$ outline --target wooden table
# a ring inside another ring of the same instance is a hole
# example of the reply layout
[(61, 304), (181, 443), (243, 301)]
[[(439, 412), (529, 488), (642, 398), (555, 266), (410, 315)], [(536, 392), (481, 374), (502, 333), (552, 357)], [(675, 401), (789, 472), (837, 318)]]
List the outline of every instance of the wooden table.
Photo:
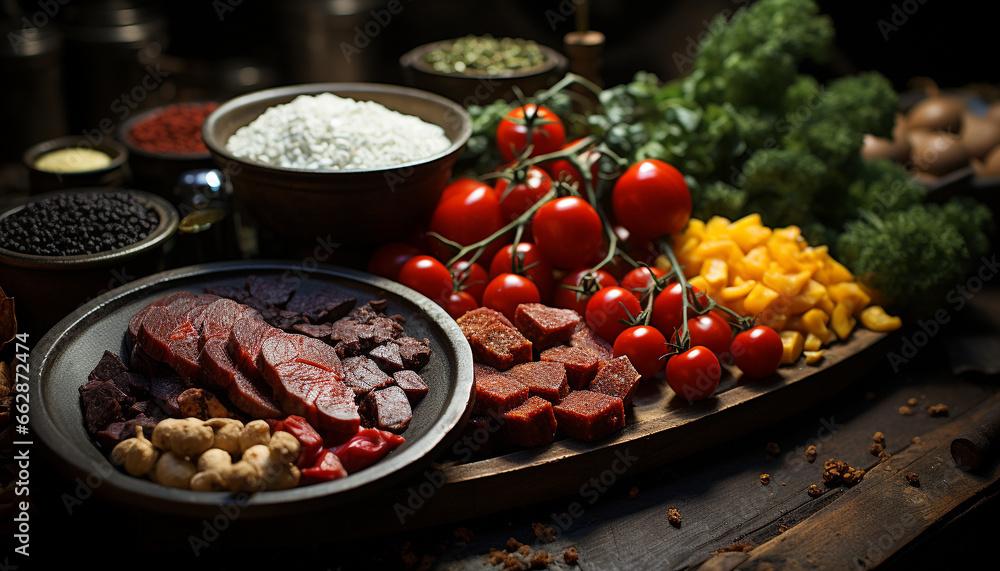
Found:
[[(683, 569), (709, 571), (729, 569), (917, 569), (940, 565), (950, 568), (982, 547), (997, 506), (1000, 463), (995, 458), (977, 472), (957, 468), (949, 453), (950, 440), (991, 407), (1000, 406), (1000, 366), (1000, 289), (993, 287), (978, 293), (964, 309), (947, 308), (949, 321), (897, 372), (888, 358), (844, 390), (799, 413), (748, 433), (733, 425), (730, 442), (636, 473), (628, 467), (644, 465), (625, 456), (592, 473), (575, 475), (579, 492), (472, 518), (419, 528), (398, 525), (397, 513), (385, 502), (373, 502), (368, 511), (324, 514), (308, 522), (312, 533), (302, 534), (300, 522), (190, 521), (136, 513), (94, 497), (77, 503), (66, 499), (79, 496), (79, 483), (63, 481), (37, 459), (33, 471), (33, 564), (67, 550), (88, 560), (142, 561), (144, 567), (163, 562), (197, 568), (261, 568), (265, 565), (311, 569), (397, 568), (484, 569), (492, 549), (506, 551), (509, 537), (526, 545), (531, 557), (543, 551), (556, 558), (549, 568), (574, 568), (562, 562), (565, 550), (576, 547), (579, 569)], [(824, 460), (831, 457), (867, 471), (859, 484), (826, 489), (822, 481)], [(884, 432), (888, 458), (881, 460), (870, 452), (874, 432)], [(919, 322), (901, 334), (895, 350), (902, 356), (903, 340), (921, 341)], [(350, 521), (385, 521), (384, 532), (372, 534)], [(393, 492), (401, 499), (428, 479), (423, 476)], [(947, 404), (948, 416), (929, 416), (928, 405)], [(815, 462), (807, 462), (804, 452), (810, 443), (819, 449)], [(683, 517), (679, 526), (667, 522), (671, 507)], [(806, 493), (811, 483), (827, 490), (817, 498)], [(910, 471), (919, 475), (919, 487), (908, 484), (904, 476)], [(911, 416), (898, 411), (914, 398)], [(775, 443), (781, 451), (768, 452), (768, 443)], [(448, 493), (447, 483), (434, 494)]]

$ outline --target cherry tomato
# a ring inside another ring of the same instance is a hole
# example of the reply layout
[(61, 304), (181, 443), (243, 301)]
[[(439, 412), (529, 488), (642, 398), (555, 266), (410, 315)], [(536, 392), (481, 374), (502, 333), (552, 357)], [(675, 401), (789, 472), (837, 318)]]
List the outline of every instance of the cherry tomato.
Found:
[(465, 291), (457, 291), (451, 293), (448, 297), (441, 301), (440, 304), (452, 318), (457, 319), (463, 315), (468, 311), (478, 308), (479, 304), (469, 292)]
[[(593, 272), (585, 268), (570, 273), (564, 276), (553, 289), (551, 303), (556, 307), (572, 309), (581, 315), (585, 315), (587, 303), (593, 294), (605, 287), (618, 285), (618, 281), (608, 271), (600, 270)], [(591, 288), (592, 293), (578, 292), (563, 286)], [(581, 283), (588, 274), (590, 276), (585, 283)]]
[(601, 220), (597, 212), (587, 201), (575, 196), (566, 196), (549, 201), (537, 210), (533, 218), (533, 229), (534, 239), (539, 248), (555, 267), (573, 270), (586, 266), (603, 245), (603, 228)]
[(664, 369), (666, 360), (664, 356), (669, 352), (669, 348), (663, 335), (656, 328), (646, 325), (637, 325), (626, 329), (619, 334), (613, 345), (613, 352), (615, 357), (626, 355), (643, 380), (651, 378)]
[(410, 259), (401, 267), (398, 277), (399, 282), (436, 301), (447, 299), (453, 291), (453, 282), (452, 275), (442, 262), (433, 257), (426, 255), (419, 255)]
[(465, 260), (460, 260), (451, 265), (451, 271), (454, 281), (462, 291), (466, 291), (473, 296), (477, 303), (481, 302), (483, 292), (490, 279), (489, 275), (485, 268), (479, 263), (471, 263)]
[(509, 319), (513, 321), (516, 308), (522, 303), (540, 303), (539, 291), (531, 280), (521, 275), (510, 273), (504, 273), (497, 276), (489, 282), (483, 294), (482, 305), (500, 311)]
[(587, 325), (608, 342), (613, 344), (620, 333), (630, 326), (619, 321), (619, 319), (629, 320), (637, 316), (641, 309), (639, 302), (629, 291), (619, 286), (610, 286), (602, 289), (593, 295), (586, 305), (585, 318)]
[[(499, 202), (490, 186), (483, 184), (466, 192), (454, 194), (437, 204), (429, 225), (429, 230), (463, 246), (477, 242), (489, 236), (501, 228), (504, 224)], [(440, 259), (449, 259), (453, 253), (442, 244), (438, 243), (434, 253)], [(500, 245), (496, 244), (495, 248), (490, 252), (491, 256)]]
[(366, 267), (367, 272), (396, 281), (401, 267), (410, 259), (422, 253), (416, 246), (401, 242), (389, 242), (376, 249), (369, 260)]
[[(651, 319), (651, 324), (658, 329), (668, 338), (672, 337), (675, 330), (680, 328), (682, 324), (682, 288), (679, 282), (675, 282), (660, 292), (654, 300)], [(690, 286), (693, 293), (697, 294), (700, 290), (694, 286)], [(693, 307), (694, 299), (690, 294), (688, 298)], [(692, 310), (688, 312), (689, 319), (695, 314)]]
[[(527, 104), (510, 111), (499, 123), (496, 134), (496, 143), (502, 157), (507, 161), (513, 161), (530, 143), (533, 147), (528, 156), (537, 156), (554, 152), (562, 148), (565, 143), (565, 128), (561, 119), (553, 112), (545, 106), (537, 106), (533, 104)], [(528, 141), (528, 130), (525, 117), (535, 115), (532, 125), (530, 141)]]
[[(553, 181), (563, 180), (569, 184), (577, 183), (579, 191), (584, 192), (584, 181), (581, 173), (573, 163), (566, 159), (558, 159), (546, 162), (543, 166), (550, 176)], [(586, 164), (586, 162), (593, 161), (591, 165), (591, 180), (596, 184), (599, 174), (599, 165), (600, 153), (592, 150), (586, 150), (577, 157), (580, 164)], [(564, 145), (564, 149), (568, 148), (580, 142), (580, 138)]]
[(692, 211), (692, 200), (690, 191), (682, 174), (670, 164), (654, 159), (647, 159), (633, 164), (615, 183), (612, 193), (612, 206), (616, 219), (628, 229), (633, 238), (639, 242), (667, 234), (680, 232), (688, 222)]
[(734, 337), (731, 346), (731, 351), (735, 365), (746, 375), (752, 377), (764, 377), (774, 373), (780, 364), (783, 352), (783, 347), (780, 337), (776, 331), (770, 327), (762, 325), (757, 325), (748, 330), (740, 332)]
[(664, 276), (666, 272), (657, 268), (649, 266), (635, 268), (627, 273), (621, 280), (621, 286), (633, 293), (640, 302), (644, 301), (644, 293), (652, 285), (654, 276), (657, 278)]
[[(509, 181), (503, 178), (498, 179), (494, 187), (495, 193), (500, 203), (502, 212), (505, 222), (511, 222), (520, 216), (541, 199), (552, 187), (552, 180), (546, 172), (537, 166), (530, 166), (527, 171), (523, 180), (516, 181)], [(512, 186), (511, 182), (516, 182)]]
[(443, 190), (441, 195), (438, 199), (438, 203), (442, 202), (454, 196), (464, 196), (475, 190), (485, 187), (490, 187), (487, 183), (470, 178), (463, 177), (456, 179), (447, 185)]
[(670, 357), (666, 364), (665, 373), (667, 381), (678, 397), (690, 401), (702, 400), (712, 395), (718, 386), (722, 371), (720, 363), (714, 354), (708, 349), (702, 346), (694, 346), (688, 350)]
[[(698, 315), (688, 320), (688, 328), (690, 340), (690, 346), (700, 345), (706, 347), (721, 359), (727, 358), (730, 352), (730, 345), (733, 338), (731, 326), (724, 318), (711, 311), (704, 314)], [(673, 342), (677, 343), (680, 331), (679, 328), (672, 338)]]
[(515, 245), (510, 244), (500, 249), (494, 256), (490, 264), (489, 273), (491, 279), (503, 273), (519, 273), (530, 279), (537, 287), (541, 300), (546, 303), (551, 299), (554, 281), (552, 265), (535, 244), (530, 242), (518, 242), (516, 251), (518, 256), (523, 258), (521, 265), (524, 271), (515, 272), (512, 263), (512, 254)]

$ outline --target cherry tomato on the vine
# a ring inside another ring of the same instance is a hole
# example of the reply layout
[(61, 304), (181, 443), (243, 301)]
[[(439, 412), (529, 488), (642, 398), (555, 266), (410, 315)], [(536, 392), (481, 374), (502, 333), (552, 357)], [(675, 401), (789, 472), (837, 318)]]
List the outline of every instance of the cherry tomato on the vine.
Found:
[(452, 274), (442, 262), (435, 258), (427, 255), (419, 255), (410, 259), (401, 267), (398, 277), (398, 281), (437, 302), (447, 299), (454, 289)]
[[(704, 314), (698, 315), (688, 320), (688, 329), (691, 346), (701, 345), (709, 349), (720, 359), (726, 358), (730, 352), (730, 345), (733, 339), (732, 328), (724, 318), (710, 311)], [(680, 330), (672, 337), (672, 342), (677, 342)]]
[(366, 272), (393, 280), (397, 280), (400, 268), (410, 259), (422, 253), (416, 246), (402, 242), (389, 242), (377, 248), (367, 262)]
[(474, 190), (490, 186), (486, 183), (475, 179), (463, 177), (454, 180), (444, 188), (441, 195), (438, 199), (438, 203), (442, 202), (455, 196), (465, 196)]
[(593, 295), (587, 304), (585, 312), (585, 319), (588, 326), (608, 342), (613, 344), (620, 333), (631, 326), (619, 321), (620, 319), (629, 320), (634, 319), (641, 310), (638, 300), (627, 290), (619, 286), (610, 286), (602, 289)]
[(649, 266), (641, 266), (630, 271), (621, 279), (621, 286), (633, 293), (640, 302), (646, 301), (644, 294), (653, 283), (654, 277), (659, 278), (664, 276), (666, 272), (657, 268)]
[[(554, 152), (562, 148), (565, 143), (565, 128), (561, 119), (556, 114), (546, 107), (533, 104), (527, 104), (513, 109), (498, 124), (496, 135), (496, 143), (501, 156), (507, 161), (511, 161), (521, 154), (528, 144), (533, 145), (529, 156), (537, 156)], [(531, 140), (528, 142), (528, 128), (526, 124), (526, 116), (534, 116), (531, 132)]]
[(490, 279), (489, 275), (485, 268), (477, 262), (471, 263), (465, 260), (460, 260), (451, 265), (451, 271), (455, 284), (457, 284), (462, 291), (466, 291), (473, 296), (477, 303), (481, 302), (483, 292)]
[[(553, 181), (563, 180), (570, 184), (576, 183), (581, 193), (585, 191), (583, 177), (581, 173), (573, 163), (567, 159), (557, 159), (547, 162), (542, 165), (548, 173)], [(599, 167), (600, 153), (593, 150), (588, 150), (579, 154), (577, 158), (578, 162), (582, 165), (592, 161), (590, 169), (591, 175), (591, 180), (595, 185), (599, 175)], [(567, 144), (562, 148), (566, 149), (580, 142), (582, 139), (577, 139)]]
[(678, 397), (690, 401), (702, 400), (712, 395), (718, 386), (721, 376), (722, 369), (719, 360), (710, 350), (702, 346), (694, 346), (684, 352), (671, 356), (666, 363), (665, 372), (667, 381)]
[[(669, 285), (657, 295), (654, 301), (650, 323), (662, 332), (666, 338), (671, 338), (675, 330), (680, 328), (683, 323), (682, 318), (683, 289), (679, 281)], [(688, 310), (688, 320), (696, 314), (693, 310)], [(695, 300), (690, 294), (688, 300), (692, 308)], [(690, 286), (693, 293), (697, 294), (700, 290), (694, 286)]]
[(533, 216), (533, 232), (535, 243), (555, 267), (572, 270), (587, 266), (603, 245), (603, 226), (599, 214), (587, 201), (575, 196), (566, 196), (549, 201), (540, 207)]
[[(503, 227), (504, 223), (499, 202), (490, 186), (483, 184), (467, 191), (456, 193), (438, 203), (433, 213), (429, 226), (429, 230), (463, 246), (469, 245), (484, 239)], [(438, 241), (435, 253), (439, 259), (447, 260), (454, 253)], [(490, 256), (500, 246), (496, 241), (490, 245)]]
[(638, 162), (629, 167), (616, 182), (612, 192), (612, 206), (616, 219), (629, 230), (630, 234), (639, 242), (667, 234), (680, 232), (688, 222), (692, 211), (691, 193), (683, 176), (675, 167), (655, 159), (647, 159)]
[(494, 256), (490, 264), (489, 273), (491, 279), (503, 273), (520, 273), (531, 280), (537, 287), (541, 300), (546, 303), (551, 299), (554, 280), (552, 265), (540, 250), (535, 243), (521, 241), (517, 245), (516, 251), (518, 256), (522, 257), (522, 268), (527, 268), (520, 272), (515, 272), (512, 258), (515, 245), (510, 244), (500, 249)]
[(479, 306), (477, 302), (469, 292), (465, 291), (456, 291), (451, 293), (448, 297), (438, 302), (452, 318), (457, 319), (463, 315), (468, 311), (478, 308)]
[(537, 166), (529, 166), (523, 180), (509, 181), (503, 177), (496, 181), (494, 188), (495, 193), (500, 203), (504, 221), (509, 222), (515, 220), (541, 199), (552, 187), (552, 180), (546, 172)]
[(748, 330), (737, 333), (731, 344), (731, 351), (734, 363), (745, 375), (752, 377), (765, 377), (775, 372), (780, 364), (783, 352), (783, 347), (780, 337), (776, 331), (770, 327), (762, 325), (757, 325)]
[(532, 281), (521, 275), (510, 273), (503, 273), (492, 279), (487, 286), (483, 294), (482, 305), (501, 312), (509, 319), (513, 321), (516, 308), (522, 303), (540, 303), (540, 297), (537, 288)]
[(626, 329), (620, 333), (613, 343), (613, 352), (615, 357), (623, 355), (627, 356), (635, 369), (640, 373), (642, 379), (651, 378), (664, 369), (666, 361), (665, 355), (670, 352), (663, 335), (656, 328), (646, 325), (637, 325)]
[(568, 287), (582, 287), (581, 280), (590, 273), (590, 281), (593, 285), (595, 292), (605, 287), (618, 286), (618, 282), (609, 272), (602, 270), (592, 271), (585, 268), (570, 273), (561, 278), (553, 289), (551, 303), (556, 307), (572, 309), (584, 317), (587, 304), (593, 293), (578, 292)]

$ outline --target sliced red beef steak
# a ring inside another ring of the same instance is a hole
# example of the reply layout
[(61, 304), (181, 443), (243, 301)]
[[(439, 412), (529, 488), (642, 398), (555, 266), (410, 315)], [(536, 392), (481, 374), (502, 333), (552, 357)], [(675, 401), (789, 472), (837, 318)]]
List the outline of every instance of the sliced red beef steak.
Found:
[(269, 337), (263, 342), (257, 362), (257, 366), (266, 382), (271, 386), (275, 398), (285, 412), (302, 416), (314, 424), (325, 438), (347, 437), (356, 433), (360, 426), (360, 418), (355, 401), (355, 393), (342, 382), (344, 375), (341, 364), (332, 347), (320, 341), (302, 335), (282, 333)]
[(228, 339), (218, 336), (207, 339), (200, 355), (202, 370), (201, 378), (211, 387), (225, 390), (230, 401), (241, 410), (249, 415), (259, 418), (282, 418), (284, 414), (280, 407), (272, 400), (272, 389), (261, 380), (252, 380), (243, 373), (233, 361), (226, 347)]
[(265, 340), (272, 336), (283, 334), (281, 330), (274, 327), (259, 319), (244, 317), (234, 323), (227, 341), (227, 348), (235, 364), (250, 378), (262, 378), (260, 372), (257, 368), (257, 360), (260, 354), (261, 347)]

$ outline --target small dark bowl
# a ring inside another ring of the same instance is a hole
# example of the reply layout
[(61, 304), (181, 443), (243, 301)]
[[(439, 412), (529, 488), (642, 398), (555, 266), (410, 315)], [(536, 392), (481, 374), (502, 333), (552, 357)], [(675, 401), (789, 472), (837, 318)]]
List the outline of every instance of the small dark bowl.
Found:
[[(23, 155), (23, 161), (28, 170), (29, 175), (30, 193), (35, 194), (67, 188), (88, 187), (120, 187), (125, 186), (128, 174), (127, 163), (130, 154), (126, 147), (109, 137), (105, 137), (96, 143), (83, 136), (65, 136), (39, 143), (28, 148)], [(43, 155), (63, 148), (87, 148), (104, 152), (111, 157), (111, 163), (105, 168), (87, 171), (61, 173), (38, 169), (35, 165), (37, 160)]]
[[(179, 214), (172, 204), (160, 197), (142, 191), (128, 190), (158, 214), (159, 224), (148, 237), (123, 248), (94, 254), (71, 256), (43, 256), (19, 253), (0, 246), (0, 273), (4, 292), (15, 299), (15, 309), (20, 331), (27, 332), (33, 338), (39, 338), (56, 323), (89, 299), (133, 280), (162, 270), (163, 246), (178, 228)], [(110, 189), (75, 189), (40, 194), (0, 213), (0, 220), (19, 212), (29, 202), (64, 193), (106, 192)]]
[(175, 103), (157, 107), (132, 117), (121, 125), (117, 134), (118, 138), (129, 150), (129, 162), (132, 178), (132, 188), (148, 191), (164, 197), (176, 204), (178, 202), (173, 193), (179, 175), (185, 171), (215, 168), (210, 151), (184, 153), (149, 151), (136, 146), (131, 140), (129, 135), (135, 125), (171, 108), (202, 106), (210, 101)]
[[(310, 243), (318, 239), (344, 244), (371, 246), (407, 237), (428, 222), (460, 152), (471, 135), (471, 119), (467, 111), (456, 103), (438, 95), (402, 86), (359, 83), (326, 83), (280, 87), (247, 94), (226, 102), (207, 118), (203, 125), (203, 138), (219, 168), (229, 175), (234, 191), (234, 199), (252, 215), (258, 225), (294, 242)], [(424, 159), (390, 167), (365, 170), (315, 170), (278, 167), (235, 156), (225, 146), (231, 135), (273, 106), (290, 102), (299, 95), (314, 95), (327, 92), (356, 100), (373, 101), (398, 112), (414, 116), (443, 128), (452, 144), (444, 150)]]
[(400, 63), (405, 81), (408, 85), (443, 95), (467, 107), (471, 105), (484, 105), (499, 99), (515, 101), (515, 86), (527, 97), (538, 91), (550, 87), (566, 74), (569, 60), (561, 53), (547, 46), (539, 45), (546, 59), (543, 65), (521, 71), (511, 70), (499, 74), (447, 73), (439, 71), (423, 61), (424, 55), (455, 40), (445, 40), (417, 46), (401, 56)]

